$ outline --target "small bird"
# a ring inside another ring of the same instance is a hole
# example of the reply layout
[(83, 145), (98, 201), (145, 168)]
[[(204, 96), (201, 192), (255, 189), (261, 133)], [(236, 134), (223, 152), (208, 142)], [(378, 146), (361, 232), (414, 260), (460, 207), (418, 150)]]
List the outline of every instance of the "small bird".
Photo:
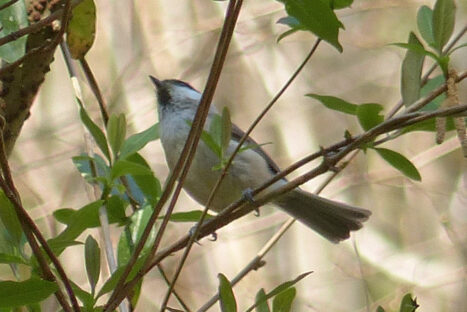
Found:
[[(327, 199), (304, 191), (298, 187), (271, 201), (284, 211), (334, 243), (347, 239), (350, 235), (350, 231), (359, 230), (372, 213), (368, 210), (359, 208)], [(173, 79), (162, 80), (149, 76), (156, 89), (160, 130), (160, 137), (168, 166), (172, 170), (178, 160), (187, 138), (198, 106), (201, 98), (201, 93), (185, 82)], [(244, 145), (254, 146), (236, 155), (220, 187), (214, 197), (210, 208), (218, 212), (241, 198), (245, 191), (257, 188), (281, 171), (276, 164), (253, 139), (248, 138)], [(200, 204), (205, 205), (212, 190), (222, 171), (212, 169), (220, 162), (219, 157), (201, 139), (183, 187), (185, 191)], [(232, 123), (232, 133), (226, 156), (228, 157), (232, 154), (244, 132)], [(215, 114), (219, 114), (215, 107), (211, 106), (206, 122), (205, 129), (209, 129), (210, 124)], [(287, 183), (287, 179), (281, 179), (262, 192), (267, 193)]]

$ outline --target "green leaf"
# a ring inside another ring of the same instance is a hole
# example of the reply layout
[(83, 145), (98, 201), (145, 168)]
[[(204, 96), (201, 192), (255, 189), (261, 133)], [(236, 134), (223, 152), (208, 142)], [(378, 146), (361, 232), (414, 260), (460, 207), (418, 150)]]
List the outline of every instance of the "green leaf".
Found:
[[(81, 208), (73, 214), (73, 218), (64, 231), (61, 232), (57, 237), (53, 238), (48, 241), (50, 244), (61, 242), (66, 242), (73, 241), (88, 228), (94, 227), (99, 225), (99, 222), (96, 226), (96, 218), (98, 221), (98, 211), (100, 207), (104, 204), (104, 200), (97, 200)], [(63, 250), (58, 250), (59, 255)]]
[(354, 104), (333, 96), (329, 96), (314, 94), (308, 94), (305, 96), (311, 97), (320, 101), (327, 108), (341, 112), (352, 115), (356, 115), (357, 113), (358, 105)]
[(422, 46), (418, 44), (404, 43), (394, 43), (390, 45), (392, 45), (406, 49), (407, 49), (415, 53), (417, 53), (423, 55), (428, 56), (435, 60), (435, 61), (439, 63), (440, 59), (437, 55), (432, 52), (428, 51)]
[[(115, 288), (118, 281), (122, 275), (126, 268), (125, 266), (121, 266), (117, 268), (117, 269), (111, 276), (104, 284), (100, 290), (97, 295), (97, 299), (98, 298), (107, 293), (112, 291)], [(131, 270), (125, 282), (127, 282), (135, 277), (137, 273), (143, 266), (148, 255), (143, 255), (138, 258)]]
[(0, 218), (7, 232), (8, 237), (13, 244), (17, 247), (19, 247), (22, 238), (24, 234), (23, 233), (21, 225), (14, 208), (10, 201), (6, 196), (2, 189), (0, 192)]
[(392, 166), (406, 176), (411, 179), (417, 181), (421, 181), (421, 176), (419, 172), (415, 166), (406, 157), (401, 154), (391, 150), (384, 148), (374, 148), (377, 153), (386, 161)]
[[(160, 197), (161, 193), (161, 186), (159, 180), (152, 174), (150, 175), (141, 175), (127, 176), (128, 182), (132, 196), (142, 205), (146, 202), (153, 206), (157, 203)], [(149, 166), (143, 157), (142, 157), (137, 153), (135, 153), (128, 157), (127, 156), (127, 160), (140, 165), (144, 166), (150, 170)]]
[(276, 295), (274, 299), (273, 300), (273, 312), (287, 312), (291, 311), (291, 307), (296, 295), (296, 291), (295, 287), (292, 287)]
[(114, 158), (116, 158), (125, 139), (126, 133), (126, 122), (125, 115), (121, 114), (118, 116), (112, 114), (109, 119), (107, 126), (107, 130), (108, 140), (113, 152)]
[(127, 175), (131, 175), (135, 176), (142, 175), (152, 175), (152, 171), (148, 168), (142, 165), (127, 160), (119, 159), (114, 164), (112, 168), (111, 169), (110, 177), (112, 181), (122, 176)]
[(262, 300), (256, 300), (256, 301), (251, 307), (246, 310), (246, 312), (250, 312), (251, 311), (257, 306), (280, 293), (288, 289), (307, 276), (313, 272), (311, 270), (310, 272), (306, 272), (300, 275), (296, 278), (293, 280), (285, 282), (281, 284), (275, 288), (270, 292), (260, 298)]
[(72, 58), (77, 59), (82, 59), (89, 50), (94, 42), (96, 29), (96, 8), (93, 0), (84, 0), (73, 9), (72, 13), (72, 17), (68, 25), (66, 39)]
[(456, 8), (454, 0), (437, 0), (434, 7), (433, 14), (433, 33), (435, 44), (436, 49), (441, 52), (445, 44), (447, 43), (453, 32), (455, 23), (455, 16)]
[[(0, 37), (3, 37), (20, 29), (28, 26), (28, 20), (27, 11), (25, 5), (25, 1), (19, 1), (0, 11), (0, 25), (1, 23)], [(25, 55), (27, 36), (24, 36), (0, 46), (0, 58), (8, 63), (12, 63)], [(2, 4), (7, 2), (4, 0)]]
[(365, 131), (369, 130), (384, 121), (384, 116), (378, 114), (383, 110), (383, 106), (379, 104), (371, 103), (363, 104), (358, 106), (357, 112), (357, 116), (360, 124)]
[(86, 310), (84, 311), (94, 311), (92, 309), (95, 303), (95, 301), (92, 294), (85, 291), (76, 284), (70, 280), (72, 289), (76, 296), (83, 304)]
[(433, 13), (432, 9), (425, 5), (422, 5), (418, 11), (417, 16), (417, 21), (418, 29), (422, 37), (425, 41), (425, 42), (431, 46), (434, 46), (435, 42), (433, 34)]
[(286, 11), (288, 15), (297, 19), (303, 28), (313, 33), (320, 38), (334, 46), (339, 52), (344, 51), (338, 40), (339, 28), (343, 28), (342, 23), (337, 18), (337, 17), (327, 2), (321, 1), (293, 0), (277, 0), (280, 2), (284, 3)]
[[(170, 221), (175, 222), (198, 222), (200, 219), (203, 212), (200, 210), (192, 210), (192, 211), (173, 213), (172, 213), (170, 217)], [(214, 217), (214, 216), (208, 213), (205, 217), (205, 220), (207, 220)], [(166, 216), (159, 216), (158, 219), (162, 219)]]
[[(104, 177), (108, 176), (110, 172), (110, 168), (107, 164), (104, 159), (97, 154), (94, 155), (94, 157), (91, 157), (86, 154), (82, 154), (79, 156), (72, 157), (73, 163), (82, 176), (88, 183), (93, 184), (103, 179), (98, 178), (100, 177)], [(94, 166), (96, 177), (93, 176), (94, 173), (91, 166)], [(104, 178), (105, 183), (106, 182)]]
[(19, 256), (2, 253), (0, 253), (0, 263), (9, 264), (27, 264), (27, 262)]
[(353, 0), (326, 0), (329, 2), (329, 6), (334, 10), (336, 10), (345, 8), (350, 7), (353, 2)]
[(409, 293), (403, 297), (400, 307), (400, 312), (414, 312), (419, 306), (417, 303), (416, 298), (412, 299), (412, 295)]
[(159, 124), (157, 123), (142, 132), (133, 135), (126, 139), (121, 148), (120, 153), (120, 159), (123, 159), (137, 152), (143, 148), (146, 144), (159, 138)]
[[(117, 257), (119, 266), (125, 265), (129, 260), (133, 251), (134, 247), (139, 241), (145, 229), (152, 214), (153, 210), (151, 206), (147, 205), (138, 210), (129, 218), (130, 220), (129, 224), (121, 235), (119, 240)], [(143, 253), (150, 249), (154, 241), (156, 234), (156, 229), (157, 228), (153, 227), (143, 249)]]
[[(407, 107), (414, 103), (420, 97), (421, 81), (421, 75), (425, 56), (416, 52), (407, 49), (405, 57), (402, 63), (401, 78), (401, 93), (404, 105)], [(419, 45), (422, 49), (423, 47), (421, 43), (412, 31), (409, 36), (408, 43)]]
[(202, 134), (201, 135), (201, 139), (212, 152), (220, 159), (222, 159), (222, 151), (220, 145), (218, 145), (216, 141), (211, 134), (203, 130)]
[(78, 101), (80, 108), (80, 117), (83, 123), (89, 131), (96, 142), (96, 143), (106, 158), (110, 161), (111, 158), (105, 135), (104, 134), (102, 130), (95, 124), (89, 116), (84, 107), (80, 101)]
[(259, 302), (256, 307), (256, 312), (271, 312), (267, 301), (266, 294), (263, 288), (261, 288), (257, 293), (256, 295), (255, 302)]
[(99, 279), (100, 271), (100, 249), (98, 244), (96, 240), (90, 235), (86, 238), (85, 247), (85, 263), (88, 280), (90, 284), (91, 288), (91, 293), (94, 294), (96, 285)]
[(385, 310), (380, 306), (378, 306), (376, 310), (376, 312), (385, 312)]
[(219, 293), (221, 312), (236, 312), (237, 310), (237, 305), (233, 291), (229, 280), (221, 273), (219, 275), (218, 273), (219, 283), (218, 291)]
[(224, 107), (222, 113), (222, 121), (221, 142), (221, 146), (223, 151), (223, 155), (225, 155), (228, 149), (232, 134), (232, 126), (229, 111), (227, 107)]
[(0, 281), (0, 308), (8, 308), (33, 304), (44, 300), (59, 289), (57, 283), (34, 278), (21, 282), (7, 281)]

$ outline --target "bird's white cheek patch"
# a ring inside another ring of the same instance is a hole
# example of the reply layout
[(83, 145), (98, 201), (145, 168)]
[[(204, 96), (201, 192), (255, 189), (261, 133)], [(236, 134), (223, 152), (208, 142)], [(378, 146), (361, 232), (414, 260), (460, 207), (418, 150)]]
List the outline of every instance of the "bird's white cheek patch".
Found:
[(187, 88), (180, 88), (180, 89), (176, 91), (179, 93), (179, 97), (182, 99), (186, 99), (187, 98), (193, 100), (199, 101), (201, 98), (201, 93), (198, 92), (194, 90)]

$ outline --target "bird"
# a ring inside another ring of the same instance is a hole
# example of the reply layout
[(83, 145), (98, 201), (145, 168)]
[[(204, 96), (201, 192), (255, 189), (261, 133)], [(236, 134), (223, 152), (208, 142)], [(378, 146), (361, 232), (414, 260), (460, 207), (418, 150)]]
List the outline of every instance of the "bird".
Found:
[[(272, 200), (271, 204), (279, 208), (333, 243), (337, 243), (350, 237), (350, 232), (359, 230), (371, 215), (371, 211), (321, 197), (303, 190), (298, 187)], [(178, 160), (186, 141), (197, 109), (199, 105), (202, 94), (186, 82), (175, 79), (159, 80), (153, 76), (149, 76), (155, 88), (157, 103), (159, 122), (160, 139), (169, 169), (173, 170)], [(230, 204), (240, 199), (247, 192), (260, 186), (280, 172), (279, 167), (258, 143), (248, 136), (245, 145), (251, 147), (236, 155), (211, 203), (210, 207), (213, 211), (220, 212)], [(184, 190), (195, 200), (202, 205), (206, 204), (213, 188), (221, 174), (221, 170), (213, 169), (220, 161), (218, 155), (201, 139), (183, 185)], [(232, 122), (232, 131), (226, 154), (227, 158), (232, 154), (244, 132)], [(206, 121), (204, 130), (209, 129), (211, 123), (219, 112), (215, 106), (211, 105)], [(262, 191), (266, 194), (286, 184), (287, 180), (284, 177)]]

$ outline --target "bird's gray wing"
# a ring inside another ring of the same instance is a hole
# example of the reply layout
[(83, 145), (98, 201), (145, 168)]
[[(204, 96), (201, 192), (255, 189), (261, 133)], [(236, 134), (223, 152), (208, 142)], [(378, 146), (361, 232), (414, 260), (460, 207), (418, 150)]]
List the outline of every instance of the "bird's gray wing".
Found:
[[(241, 147), (244, 147), (250, 145), (256, 146), (252, 148), (252, 149), (262, 156), (264, 157), (264, 158), (267, 162), (269, 168), (273, 174), (276, 174), (280, 172), (280, 168), (278, 166), (260, 145), (254, 140), (250, 137), (248, 135), (248, 137)], [(232, 124), (232, 138), (233, 140), (238, 142), (242, 138), (245, 133), (244, 131), (234, 124)]]

